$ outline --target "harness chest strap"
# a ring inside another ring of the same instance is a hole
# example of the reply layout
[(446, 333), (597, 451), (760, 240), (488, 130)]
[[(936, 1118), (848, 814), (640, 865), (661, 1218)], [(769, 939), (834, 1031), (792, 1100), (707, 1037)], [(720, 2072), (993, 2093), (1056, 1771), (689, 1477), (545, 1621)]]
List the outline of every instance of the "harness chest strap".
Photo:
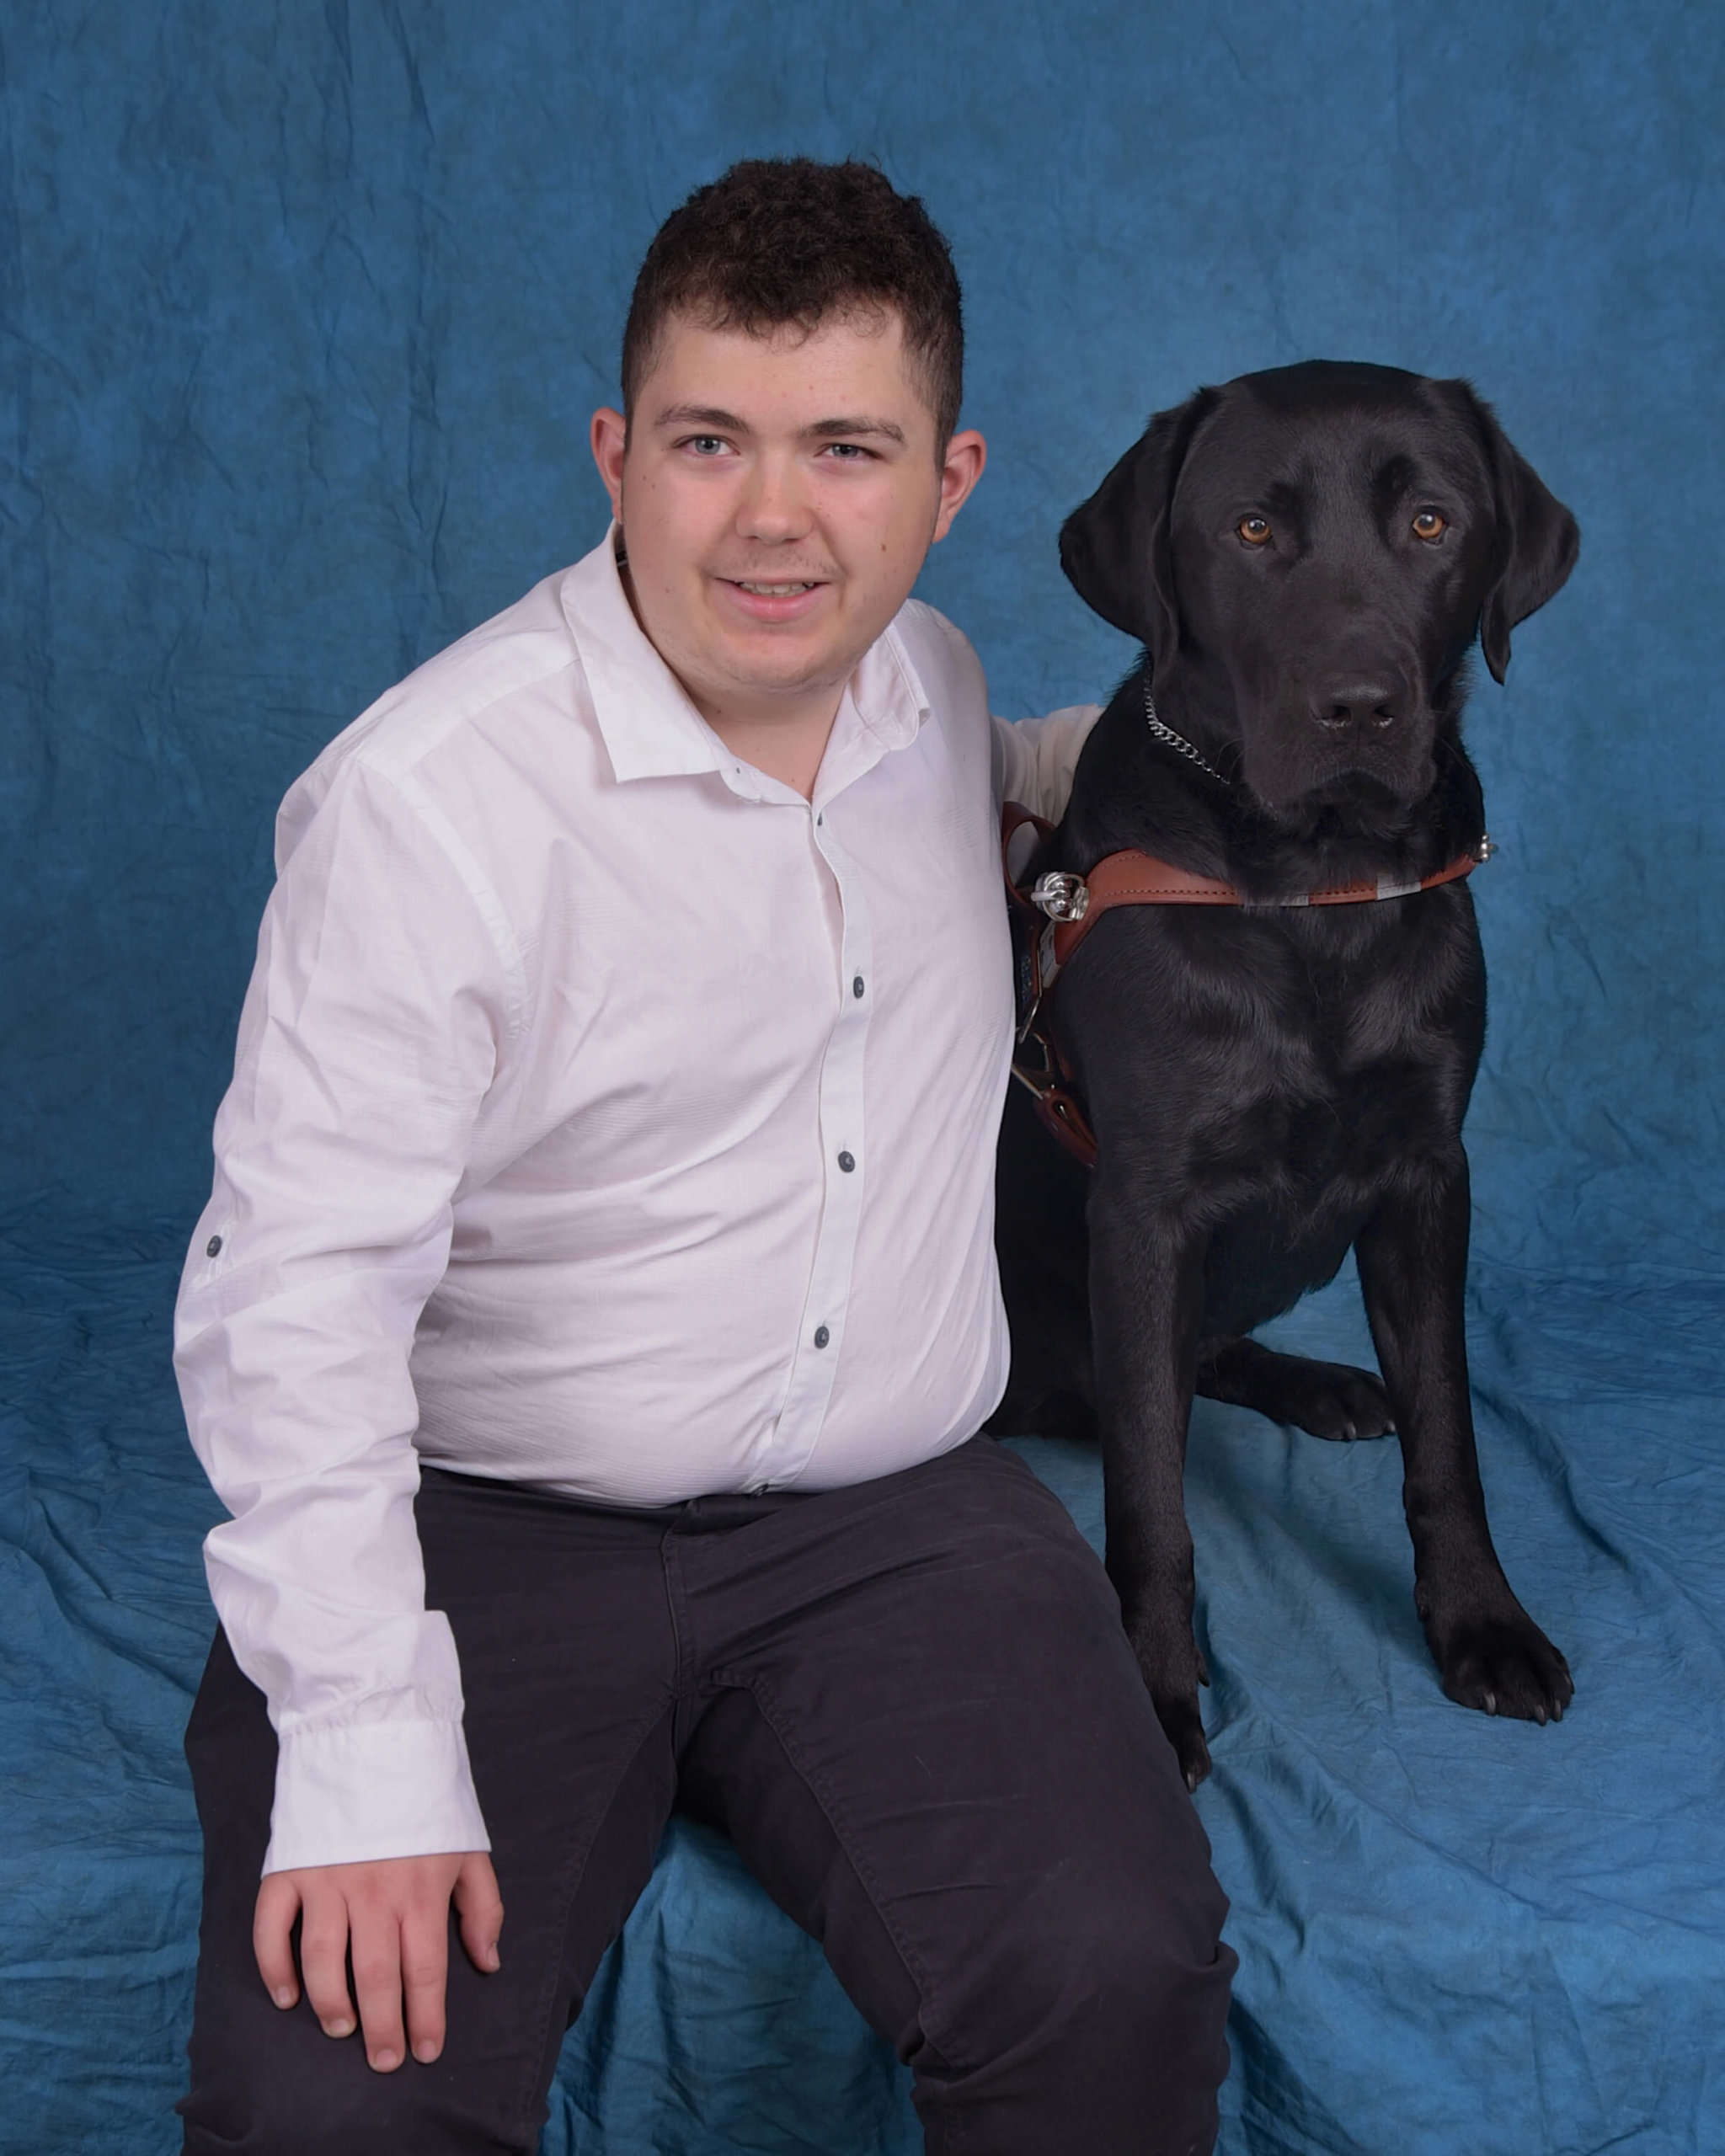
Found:
[(1464, 878), (1488, 857), (1492, 842), (1485, 839), (1479, 848), (1464, 853), (1430, 875), (1411, 883), (1386, 877), (1319, 888), (1304, 894), (1252, 901), (1231, 883), (1184, 871), (1137, 849), (1118, 851), (1098, 862), (1086, 878), (1044, 877), (1029, 895), (1029, 902), (1049, 916), (1047, 941), (1053, 963), (1039, 984), (1044, 994), (1098, 919), (1113, 908), (1127, 905), (1201, 905), (1270, 909), (1374, 902), (1412, 895)]
[[(1018, 1000), (1020, 1013), (1013, 1074), (1036, 1095), (1039, 1116), (1062, 1145), (1087, 1166), (1093, 1166), (1097, 1150), (1073, 1090), (1072, 1074), (1041, 1011), (1042, 1002), (1097, 919), (1122, 905), (1189, 905), (1274, 908), (1373, 902), (1415, 894), (1466, 877), (1495, 851), (1488, 837), (1434, 873), (1413, 883), (1383, 878), (1321, 888), (1306, 894), (1266, 900), (1250, 900), (1234, 885), (1179, 868), (1142, 851), (1130, 848), (1103, 857), (1084, 878), (1061, 872), (1046, 873), (1027, 894), (1014, 878), (1010, 861), (1014, 836), (1028, 824), (1043, 839), (1055, 828), (1014, 802), (1002, 808), (1002, 862), (1009, 900), (1019, 926)], [(1026, 1063), (1023, 1050), (1033, 1042), (1044, 1059), (1039, 1071)]]

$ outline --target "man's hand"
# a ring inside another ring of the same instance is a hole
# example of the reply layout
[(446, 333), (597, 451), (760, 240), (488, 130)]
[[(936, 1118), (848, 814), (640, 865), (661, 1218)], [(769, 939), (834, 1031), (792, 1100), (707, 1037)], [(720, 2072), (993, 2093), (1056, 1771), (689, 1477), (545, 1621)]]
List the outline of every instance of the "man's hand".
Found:
[(505, 1914), (492, 1864), (482, 1851), (310, 1867), (269, 1874), (262, 1881), (255, 1908), (253, 1944), (259, 1972), (278, 2006), (291, 2009), (300, 1996), (290, 1935), (296, 1916), (304, 1916), (299, 1949), (307, 1996), (327, 2036), (344, 2039), (356, 2025), (344, 1967), (350, 1941), (360, 2019), (370, 2066), (383, 2073), (398, 2068), (405, 2055), (403, 2023), (416, 2059), (428, 2063), (440, 2056), (445, 2036), (448, 1909), (453, 1897), (465, 1950), (476, 1968), (489, 1974), (500, 1966), (497, 1943)]

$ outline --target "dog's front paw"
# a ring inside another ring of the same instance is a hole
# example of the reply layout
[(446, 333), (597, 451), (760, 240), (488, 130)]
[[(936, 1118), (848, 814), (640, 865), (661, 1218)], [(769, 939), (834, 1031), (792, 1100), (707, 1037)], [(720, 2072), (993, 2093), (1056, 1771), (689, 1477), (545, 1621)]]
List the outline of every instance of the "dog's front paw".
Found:
[(1443, 1639), (1432, 1641), (1445, 1693), (1457, 1703), (1492, 1714), (1531, 1720), (1541, 1724), (1559, 1720), (1573, 1695), (1574, 1686), (1565, 1657), (1519, 1607), (1512, 1611), (1462, 1620), (1447, 1629)]
[[(1180, 1772), (1190, 1791), (1210, 1772), (1211, 1760), (1204, 1737), (1198, 1696), (1199, 1687), (1210, 1682), (1204, 1657), (1187, 1626), (1135, 1625), (1129, 1620), (1127, 1629), (1145, 1683), (1161, 1726), (1174, 1749)], [(1179, 1634), (1171, 1646), (1167, 1635), (1172, 1629)]]
[(1194, 1792), (1210, 1771), (1211, 1761), (1204, 1732), (1197, 1696), (1159, 1697), (1152, 1691), (1152, 1701), (1162, 1728), (1173, 1747), (1179, 1769), (1188, 1790)]

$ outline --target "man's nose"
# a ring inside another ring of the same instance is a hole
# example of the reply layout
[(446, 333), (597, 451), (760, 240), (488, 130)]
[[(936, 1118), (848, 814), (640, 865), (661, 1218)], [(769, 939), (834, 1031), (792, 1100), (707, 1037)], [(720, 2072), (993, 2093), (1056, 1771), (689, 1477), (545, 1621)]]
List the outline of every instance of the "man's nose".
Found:
[(1311, 718), (1326, 731), (1337, 735), (1353, 734), (1369, 735), (1386, 732), (1407, 715), (1410, 701), (1407, 682), (1390, 672), (1361, 671), (1338, 675), (1312, 682), (1307, 693)]
[(754, 466), (739, 504), (737, 525), (741, 535), (758, 540), (781, 543), (805, 536), (810, 523), (809, 504), (793, 460), (763, 457)]

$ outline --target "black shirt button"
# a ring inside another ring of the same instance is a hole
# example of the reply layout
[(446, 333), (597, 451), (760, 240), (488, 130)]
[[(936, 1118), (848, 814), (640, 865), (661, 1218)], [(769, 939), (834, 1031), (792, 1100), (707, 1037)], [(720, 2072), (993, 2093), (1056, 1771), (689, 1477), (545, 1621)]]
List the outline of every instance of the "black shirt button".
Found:
[(853, 1155), (847, 1150), (841, 1150), (837, 1156), (837, 1163), (841, 1171), (848, 1174), (853, 1171), (856, 1165)]
[(853, 978), (852, 987), (853, 996), (859, 999), (865, 994), (865, 985), (863, 977), (859, 974)]
[(218, 1234), (211, 1235), (206, 1245), (206, 1256), (212, 1258), (219, 1255), (222, 1247), (222, 1237)]
[(829, 1328), (824, 1324), (817, 1327), (813, 1336), (813, 1342), (816, 1348), (825, 1348), (829, 1343), (830, 1337)]

